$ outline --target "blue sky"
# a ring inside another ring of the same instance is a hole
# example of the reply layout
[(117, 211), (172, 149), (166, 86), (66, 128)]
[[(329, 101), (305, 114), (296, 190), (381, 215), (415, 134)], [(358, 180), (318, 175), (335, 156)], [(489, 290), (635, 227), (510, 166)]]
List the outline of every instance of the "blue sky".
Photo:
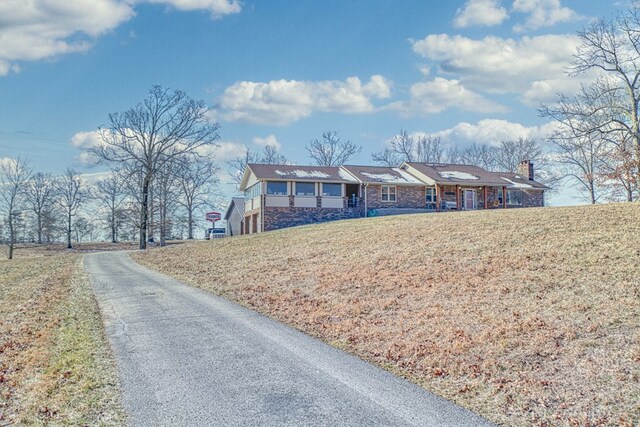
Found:
[[(598, 16), (609, 17), (628, 6), (625, 2), (561, 0), (470, 0), (466, 1), (388, 0), (330, 1), (203, 0), (4, 0), (0, 5), (0, 158), (28, 157), (36, 170), (60, 174), (68, 165), (91, 175), (105, 170), (89, 164), (81, 149), (95, 143), (95, 129), (107, 123), (108, 113), (124, 111), (143, 99), (153, 83), (186, 91), (192, 98), (204, 100), (211, 107), (211, 116), (221, 123), (220, 147), (213, 152), (221, 163), (239, 154), (245, 146), (259, 151), (266, 144), (276, 144), (287, 157), (299, 164), (310, 163), (303, 145), (326, 130), (336, 130), (340, 136), (363, 146), (363, 152), (353, 163), (372, 163), (369, 156), (400, 130), (438, 135), (446, 145), (464, 146), (473, 142), (495, 144), (504, 139), (525, 136), (542, 140), (551, 125), (537, 115), (539, 102), (551, 102), (558, 91), (570, 92), (579, 87), (580, 80), (566, 77), (565, 70), (577, 41), (576, 32)], [(555, 204), (572, 203), (570, 188), (554, 197)]]

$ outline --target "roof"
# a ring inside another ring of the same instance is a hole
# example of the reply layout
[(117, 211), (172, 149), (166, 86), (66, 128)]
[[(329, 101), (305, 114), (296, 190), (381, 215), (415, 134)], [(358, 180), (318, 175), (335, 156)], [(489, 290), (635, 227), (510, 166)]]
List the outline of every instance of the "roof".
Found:
[(506, 172), (495, 172), (495, 174), (499, 175), (502, 180), (508, 183), (508, 188), (535, 189), (543, 189), (541, 190), (549, 189), (549, 187), (543, 184), (533, 180), (529, 180), (529, 179), (516, 173)]
[(470, 185), (479, 186), (483, 185), (504, 186), (506, 183), (493, 173), (474, 165), (448, 164), (432, 164), (412, 162), (407, 162), (406, 164), (435, 182), (439, 184), (452, 185)]
[(392, 184), (415, 185), (426, 185), (422, 181), (405, 171), (399, 168), (372, 166), (366, 166), (346, 165), (342, 167), (361, 182), (369, 184)]
[(305, 181), (311, 181), (316, 182), (320, 181), (341, 182), (357, 182), (356, 179), (342, 172), (339, 167), (309, 166), (287, 165), (248, 164), (247, 166), (254, 174), (258, 180)]
[(231, 201), (224, 216), (224, 220), (228, 220), (231, 214), (234, 209), (237, 211), (241, 218), (244, 217), (244, 203), (245, 199), (244, 196), (234, 196)]
[(404, 163), (438, 184), (445, 185), (503, 186), (507, 186), (508, 188), (535, 189), (547, 189), (547, 186), (514, 173), (508, 172), (492, 172), (475, 165), (447, 164), (438, 163), (434, 164), (411, 162)]

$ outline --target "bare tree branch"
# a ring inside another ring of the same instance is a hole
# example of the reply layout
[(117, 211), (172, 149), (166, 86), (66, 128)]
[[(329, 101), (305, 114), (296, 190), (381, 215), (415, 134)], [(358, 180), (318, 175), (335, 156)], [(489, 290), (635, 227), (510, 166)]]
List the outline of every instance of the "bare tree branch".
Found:
[(342, 140), (335, 131), (327, 131), (322, 133), (322, 139), (315, 139), (308, 142), (305, 147), (309, 154), (309, 157), (313, 159), (316, 164), (320, 166), (339, 166), (346, 163), (361, 152), (362, 147), (353, 143), (349, 140)]
[(147, 247), (147, 227), (149, 219), (149, 194), (151, 183), (158, 172), (181, 155), (194, 152), (201, 147), (214, 144), (218, 137), (219, 124), (208, 121), (206, 105), (201, 101), (194, 101), (181, 91), (174, 91), (153, 85), (147, 98), (134, 107), (122, 113), (109, 114), (109, 126), (100, 130), (102, 143), (90, 151), (102, 161), (118, 165), (128, 164), (141, 171), (140, 198), (140, 226), (139, 241), (141, 250)]

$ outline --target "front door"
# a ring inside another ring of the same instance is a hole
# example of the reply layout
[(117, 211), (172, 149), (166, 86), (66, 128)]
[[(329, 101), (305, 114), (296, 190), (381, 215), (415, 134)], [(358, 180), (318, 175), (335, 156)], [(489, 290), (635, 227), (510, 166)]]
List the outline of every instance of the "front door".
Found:
[(464, 199), (465, 201), (464, 206), (466, 210), (472, 210), (476, 208), (476, 194), (475, 190), (471, 190), (465, 189), (464, 192)]

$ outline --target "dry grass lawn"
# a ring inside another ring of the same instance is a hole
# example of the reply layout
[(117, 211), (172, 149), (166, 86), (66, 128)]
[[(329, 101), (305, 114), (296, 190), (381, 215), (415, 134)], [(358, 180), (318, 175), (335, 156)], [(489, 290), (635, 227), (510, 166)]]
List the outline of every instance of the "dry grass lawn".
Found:
[(640, 204), (617, 204), (602, 206), (429, 214), (352, 220), (204, 242), (134, 254), (137, 261), (255, 309), (402, 376), (497, 423), (509, 425), (639, 425), (640, 419)]
[(88, 282), (82, 271), (82, 256), (76, 251), (67, 252), (55, 250), (56, 246), (18, 247), (15, 260), (0, 259), (0, 425), (122, 425), (127, 422), (120, 405), (118, 380), (98, 309)]

